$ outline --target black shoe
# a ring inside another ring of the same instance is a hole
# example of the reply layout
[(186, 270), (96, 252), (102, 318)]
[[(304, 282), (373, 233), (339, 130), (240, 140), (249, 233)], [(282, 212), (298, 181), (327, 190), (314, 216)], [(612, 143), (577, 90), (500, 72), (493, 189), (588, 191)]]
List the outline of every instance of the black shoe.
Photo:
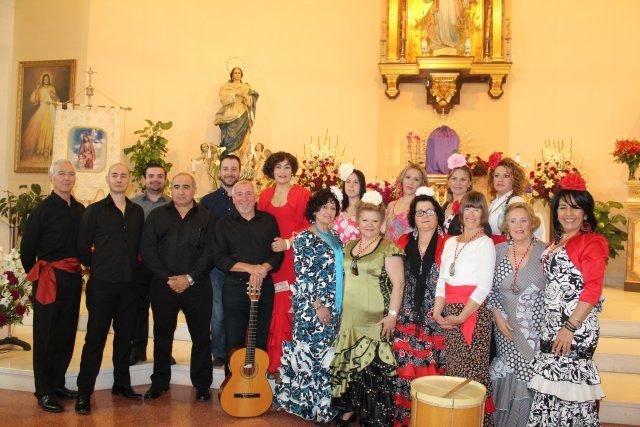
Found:
[(78, 395), (78, 391), (71, 390), (64, 386), (55, 390), (55, 396), (61, 399), (77, 399)]
[(164, 387), (153, 385), (151, 385), (149, 389), (145, 392), (144, 397), (145, 400), (149, 399), (150, 400), (156, 399), (163, 395), (168, 389), (169, 391), (169, 387)]
[(196, 389), (196, 401), (201, 402), (207, 401), (210, 400), (211, 396), (211, 392), (209, 388), (205, 388), (207, 389)]
[(171, 357), (171, 365), (176, 365), (177, 363), (174, 357), (172, 355)]
[(38, 403), (42, 408), (44, 410), (48, 412), (59, 413), (63, 412), (64, 408), (59, 402), (55, 395), (51, 394), (46, 394), (38, 397)]
[(118, 386), (114, 385), (112, 388), (112, 395), (122, 396), (128, 399), (137, 400), (142, 399), (142, 394), (138, 393), (130, 386)]
[(213, 367), (224, 367), (225, 363), (226, 363), (225, 359), (218, 357), (214, 357), (213, 360)]
[(354, 411), (351, 416), (346, 420), (341, 417), (345, 414), (341, 412), (335, 420), (336, 427), (337, 426), (348, 426), (352, 423), (356, 421), (357, 417), (357, 415)]
[(86, 415), (90, 413), (91, 411), (90, 399), (90, 395), (85, 395), (79, 394), (76, 402), (75, 409), (76, 412), (82, 415)]
[(145, 362), (147, 359), (146, 353), (146, 349), (138, 349), (137, 347), (133, 347), (131, 351), (129, 361), (129, 365), (132, 366), (138, 363), (139, 362)]

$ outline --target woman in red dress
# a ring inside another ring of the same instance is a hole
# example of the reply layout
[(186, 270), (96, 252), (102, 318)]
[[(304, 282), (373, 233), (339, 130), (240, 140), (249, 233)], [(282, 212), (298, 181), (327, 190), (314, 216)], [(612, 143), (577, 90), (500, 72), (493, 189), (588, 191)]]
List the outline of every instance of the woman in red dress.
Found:
[(263, 170), (264, 175), (275, 181), (275, 185), (264, 190), (260, 195), (258, 202), (258, 209), (270, 213), (276, 218), (280, 232), (280, 237), (276, 238), (272, 244), (272, 249), (277, 252), (285, 251), (285, 257), (280, 269), (272, 274), (275, 290), (275, 295), (267, 350), (270, 360), (268, 370), (271, 377), (275, 377), (281, 363), (282, 349), (282, 341), (291, 341), (292, 335), (291, 292), (289, 287), (295, 282), (292, 247), (292, 241), (295, 234), (311, 226), (304, 214), (310, 195), (310, 191), (292, 182), (298, 167), (297, 157), (285, 152), (277, 152), (270, 155), (264, 163)]

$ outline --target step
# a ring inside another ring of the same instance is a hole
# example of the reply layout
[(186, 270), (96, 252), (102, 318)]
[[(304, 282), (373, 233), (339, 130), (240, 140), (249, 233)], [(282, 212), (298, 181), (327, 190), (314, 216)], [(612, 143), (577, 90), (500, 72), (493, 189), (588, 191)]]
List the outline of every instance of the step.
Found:
[(601, 337), (594, 357), (594, 360), (600, 372), (606, 372), (640, 374), (640, 339), (623, 338)]
[(603, 423), (608, 423), (632, 425), (640, 425), (640, 374), (629, 374), (605, 372), (601, 372), (602, 387), (605, 392), (606, 396), (600, 403), (600, 421)]

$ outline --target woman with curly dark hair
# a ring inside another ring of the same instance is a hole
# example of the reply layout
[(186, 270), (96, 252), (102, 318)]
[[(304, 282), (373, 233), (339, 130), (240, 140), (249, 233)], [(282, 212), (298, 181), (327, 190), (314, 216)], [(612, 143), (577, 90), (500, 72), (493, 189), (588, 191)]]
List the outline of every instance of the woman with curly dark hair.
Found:
[(280, 151), (272, 154), (265, 161), (263, 168), (264, 175), (275, 181), (274, 185), (266, 189), (260, 194), (258, 202), (258, 209), (270, 213), (276, 218), (281, 235), (272, 242), (272, 250), (276, 252), (285, 252), (285, 257), (280, 269), (272, 274), (275, 290), (274, 303), (267, 351), (270, 361), (268, 370), (270, 377), (276, 377), (282, 353), (282, 341), (291, 340), (292, 333), (291, 292), (290, 287), (295, 279), (292, 245), (294, 235), (309, 227), (310, 223), (305, 216), (305, 211), (310, 195), (310, 191), (292, 182), (298, 167), (298, 162), (295, 156), (289, 153)]
[(328, 361), (332, 356), (331, 347), (338, 330), (342, 302), (343, 272), (343, 258), (342, 245), (336, 233), (330, 229), (341, 204), (330, 189), (322, 189), (314, 194), (307, 204), (306, 217), (313, 225), (297, 235), (293, 242), (294, 267), (296, 274), (296, 279), (292, 287), (293, 329), (292, 340), (283, 342), (282, 366), (280, 367), (281, 383), (276, 386), (274, 405), (306, 420), (322, 423), (329, 422), (337, 413), (330, 405), (332, 392), (328, 367)]
[(532, 364), (534, 375), (529, 384), (529, 388), (534, 391), (533, 402), (529, 418), (529, 426), (564, 425), (599, 426), (596, 401), (604, 397), (599, 374), (593, 358), (598, 343), (600, 329), (598, 315), (602, 309), (602, 288), (606, 264), (609, 254), (608, 242), (602, 235), (596, 232), (597, 222), (594, 215), (594, 199), (587, 190), (585, 181), (577, 174), (568, 174), (560, 180), (561, 190), (553, 197), (552, 212), (555, 229), (555, 240), (542, 254), (542, 266), (546, 279), (542, 325), (540, 336), (540, 352), (536, 355)]
[[(527, 180), (523, 168), (516, 162), (512, 159), (507, 157), (501, 159), (501, 153), (494, 153), (490, 158), (490, 170), (488, 183), (490, 195), (492, 199), (489, 209), (489, 223), (493, 236), (502, 236), (501, 227), (507, 206), (512, 203), (525, 201), (523, 197), (527, 184)], [(506, 238), (498, 239), (498, 243), (506, 240)]]

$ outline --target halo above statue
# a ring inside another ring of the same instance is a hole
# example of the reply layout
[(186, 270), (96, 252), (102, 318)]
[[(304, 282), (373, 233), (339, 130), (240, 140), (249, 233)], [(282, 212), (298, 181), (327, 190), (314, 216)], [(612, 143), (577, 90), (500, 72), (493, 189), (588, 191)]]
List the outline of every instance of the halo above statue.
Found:
[(234, 56), (227, 59), (225, 66), (227, 73), (229, 73), (235, 68), (239, 68), (243, 70), (243, 72), (247, 72), (247, 63), (241, 58), (237, 56)]

